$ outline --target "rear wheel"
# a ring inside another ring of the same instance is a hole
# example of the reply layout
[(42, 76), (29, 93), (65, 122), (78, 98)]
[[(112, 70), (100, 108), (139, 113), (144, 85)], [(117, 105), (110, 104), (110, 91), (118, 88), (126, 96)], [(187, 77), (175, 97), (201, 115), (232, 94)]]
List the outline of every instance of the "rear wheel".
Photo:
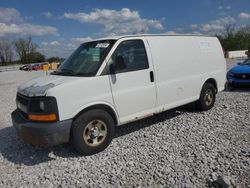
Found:
[(84, 113), (77, 117), (73, 123), (72, 136), (73, 145), (78, 152), (83, 155), (91, 155), (104, 150), (110, 143), (111, 142), (114, 135), (114, 121), (110, 114), (103, 110), (91, 110), (89, 111)]
[(202, 111), (206, 111), (211, 109), (214, 105), (216, 97), (216, 94), (214, 85), (210, 83), (205, 83), (202, 88), (199, 100), (197, 101), (198, 109)]

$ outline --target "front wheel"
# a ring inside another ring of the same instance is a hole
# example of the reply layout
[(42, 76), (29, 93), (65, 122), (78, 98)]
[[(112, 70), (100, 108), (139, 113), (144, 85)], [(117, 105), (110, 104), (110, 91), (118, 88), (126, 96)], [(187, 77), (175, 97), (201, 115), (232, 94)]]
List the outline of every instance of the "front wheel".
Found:
[(197, 101), (198, 109), (202, 111), (206, 111), (211, 109), (214, 105), (216, 97), (216, 94), (214, 85), (209, 83), (205, 83), (202, 88), (199, 100)]
[(111, 142), (114, 135), (114, 121), (110, 114), (103, 110), (91, 110), (89, 111), (84, 113), (79, 116), (74, 120), (73, 124), (72, 133), (72, 137), (73, 145), (78, 152), (83, 155), (91, 155), (104, 150), (110, 143)]

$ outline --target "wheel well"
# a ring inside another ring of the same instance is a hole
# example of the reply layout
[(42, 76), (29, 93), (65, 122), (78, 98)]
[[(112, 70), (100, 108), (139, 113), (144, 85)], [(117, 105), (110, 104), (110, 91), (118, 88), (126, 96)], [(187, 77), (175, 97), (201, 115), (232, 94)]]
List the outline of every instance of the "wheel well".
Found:
[(211, 84), (215, 87), (216, 93), (218, 92), (217, 84), (215, 79), (211, 78), (207, 80), (206, 81), (204, 84), (206, 83), (210, 83)]
[(83, 113), (88, 111), (90, 110), (97, 109), (101, 109), (109, 113), (113, 119), (116, 125), (117, 125), (118, 122), (117, 119), (116, 115), (113, 109), (107, 105), (101, 104), (96, 104), (98, 105), (94, 105), (86, 108), (79, 112), (73, 119), (73, 120), (77, 118), (77, 117)]

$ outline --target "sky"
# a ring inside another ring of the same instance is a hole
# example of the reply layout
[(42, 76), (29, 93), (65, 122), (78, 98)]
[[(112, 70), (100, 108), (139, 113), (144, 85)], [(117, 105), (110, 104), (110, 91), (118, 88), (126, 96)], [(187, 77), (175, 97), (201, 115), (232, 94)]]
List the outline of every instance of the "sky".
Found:
[(82, 43), (94, 39), (105, 37), (120, 35), (144, 33), (160, 34), (164, 33), (169, 34), (207, 34), (212, 35), (216, 33), (222, 33), (228, 25), (233, 25), (237, 28), (246, 25), (250, 25), (250, 0), (153, 0), (122, 0), (107, 0), (103, 1), (99, 0), (0, 0), (0, 39), (8, 39), (13, 40), (22, 37), (27, 37), (31, 36), (34, 42), (39, 46), (38, 50), (47, 57), (53, 56), (57, 56), (65, 58)]

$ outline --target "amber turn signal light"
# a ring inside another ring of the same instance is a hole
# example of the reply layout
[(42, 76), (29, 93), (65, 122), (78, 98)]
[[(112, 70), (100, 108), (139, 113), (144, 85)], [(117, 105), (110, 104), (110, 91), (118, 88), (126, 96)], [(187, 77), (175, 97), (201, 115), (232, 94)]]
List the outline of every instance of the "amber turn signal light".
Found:
[(29, 117), (29, 120), (34, 121), (45, 121), (43, 122), (56, 121), (57, 119), (57, 118), (56, 114), (49, 114), (43, 115), (45, 114), (41, 114), (37, 115), (39, 114), (33, 115), (35, 114), (31, 114), (27, 117)]

